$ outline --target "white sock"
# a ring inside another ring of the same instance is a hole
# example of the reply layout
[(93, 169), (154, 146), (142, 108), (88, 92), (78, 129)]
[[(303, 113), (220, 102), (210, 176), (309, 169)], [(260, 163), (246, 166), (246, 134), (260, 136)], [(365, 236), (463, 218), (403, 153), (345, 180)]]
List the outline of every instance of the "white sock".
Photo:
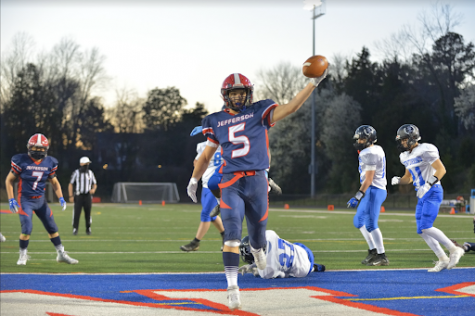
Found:
[(368, 232), (365, 225), (364, 225), (358, 230), (360, 230), (367, 243), (370, 250), (371, 250), (377, 247), (375, 247), (375, 243), (371, 234), (371, 233)]
[(424, 232), (423, 233), (419, 235), (425, 240), (427, 244), (433, 251), (440, 261), (448, 261), (449, 259), (437, 240), (433, 238), (429, 235)]
[(430, 227), (432, 228), (424, 229), (423, 232), (424, 233), (430, 236), (436, 240), (440, 243), (445, 246), (445, 248), (451, 252), (457, 247), (454, 244), (442, 231), (435, 227)]
[(226, 266), (225, 269), (226, 278), (228, 286), (228, 288), (235, 285), (236, 286), (238, 285), (237, 281), (238, 275), (238, 267), (234, 266)]
[(27, 253), (27, 248), (23, 249), (20, 248), (20, 255), (23, 255)]
[(383, 242), (383, 237), (379, 227), (371, 232), (371, 235), (372, 237), (377, 250), (377, 253), (380, 254), (385, 253), (385, 250)]
[(58, 253), (59, 252), (64, 252), (64, 248), (62, 244), (56, 246), (55, 247)]

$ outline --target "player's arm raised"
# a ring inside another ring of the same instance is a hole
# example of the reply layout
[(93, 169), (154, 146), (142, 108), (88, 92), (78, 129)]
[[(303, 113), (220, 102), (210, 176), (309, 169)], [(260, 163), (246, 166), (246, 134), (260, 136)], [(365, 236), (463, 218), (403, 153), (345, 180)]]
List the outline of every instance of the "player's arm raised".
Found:
[(313, 79), (313, 82), (308, 83), (306, 87), (301, 90), (290, 102), (286, 104), (280, 105), (274, 109), (273, 114), (271, 119), (271, 123), (274, 123), (280, 120), (297, 111), (301, 107), (321, 81), (326, 78), (329, 69), (326, 69), (323, 74), (319, 77)]
[(274, 110), (271, 120), (271, 123), (274, 123), (280, 120), (297, 111), (309, 97), (315, 88), (315, 86), (313, 83), (309, 83), (306, 87), (299, 92), (289, 103), (277, 106)]

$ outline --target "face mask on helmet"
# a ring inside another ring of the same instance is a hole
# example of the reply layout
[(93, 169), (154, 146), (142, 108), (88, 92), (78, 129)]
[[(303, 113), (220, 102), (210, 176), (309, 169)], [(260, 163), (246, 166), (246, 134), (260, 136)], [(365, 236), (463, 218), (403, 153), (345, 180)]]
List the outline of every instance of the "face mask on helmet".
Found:
[[(253, 95), (253, 86), (249, 79), (243, 75), (238, 73), (235, 73), (228, 76), (224, 81), (222, 85), (221, 92), (226, 107), (238, 112), (244, 111), (248, 105), (249, 107), (252, 103)], [(232, 91), (238, 89), (243, 89), (246, 93), (244, 100), (241, 102), (235, 103), (230, 99), (229, 94)]]
[(249, 237), (250, 236), (246, 236), (241, 240), (240, 247), (239, 246), (240, 250), (241, 259), (245, 262), (249, 264), (255, 263), (254, 262), (254, 257), (251, 252)]
[[(419, 133), (419, 129), (414, 125), (410, 124), (405, 124), (398, 129), (396, 139), (398, 151), (403, 152), (411, 150), (417, 143), (421, 138)], [(407, 139), (407, 142), (402, 142)]]
[[(376, 130), (372, 127), (368, 125), (363, 125), (359, 127), (358, 127), (354, 134), (353, 138), (356, 142), (352, 145), (354, 146), (356, 150), (360, 151), (374, 144), (377, 140)], [(359, 142), (359, 140), (364, 140), (364, 142)]]
[(36, 160), (40, 160), (46, 157), (47, 155), (47, 151), (49, 148), (49, 143), (47, 139), (43, 134), (38, 133), (30, 137), (30, 138), (27, 144), (27, 147), (29, 156)]

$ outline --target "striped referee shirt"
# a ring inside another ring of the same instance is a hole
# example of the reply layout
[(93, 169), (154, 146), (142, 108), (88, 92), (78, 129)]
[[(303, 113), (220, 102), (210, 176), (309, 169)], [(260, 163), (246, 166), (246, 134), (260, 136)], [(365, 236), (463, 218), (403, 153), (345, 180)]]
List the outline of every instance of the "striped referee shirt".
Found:
[(93, 172), (91, 170), (87, 170), (87, 172), (81, 172), (77, 168), (73, 173), (71, 177), (70, 183), (74, 185), (74, 183), (76, 183), (74, 193), (75, 195), (84, 194), (88, 194), (92, 187), (92, 184), (97, 184), (97, 182)]

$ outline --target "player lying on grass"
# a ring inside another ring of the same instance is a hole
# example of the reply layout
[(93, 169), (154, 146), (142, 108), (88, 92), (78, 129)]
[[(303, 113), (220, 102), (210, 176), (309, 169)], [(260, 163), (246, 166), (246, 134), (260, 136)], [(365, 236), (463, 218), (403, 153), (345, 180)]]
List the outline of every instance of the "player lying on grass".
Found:
[(267, 230), (266, 233), (267, 244), (266, 249), (266, 259), (267, 263), (264, 270), (258, 269), (250, 250), (249, 239), (249, 235), (243, 238), (240, 245), (240, 249), (241, 259), (248, 264), (241, 267), (238, 271), (243, 274), (248, 273), (252, 273), (255, 277), (259, 276), (266, 279), (293, 277), (304, 277), (313, 272), (324, 272), (326, 266), (314, 263), (314, 256), (312, 251), (307, 247), (300, 243), (292, 243), (280, 238), (273, 230)]

